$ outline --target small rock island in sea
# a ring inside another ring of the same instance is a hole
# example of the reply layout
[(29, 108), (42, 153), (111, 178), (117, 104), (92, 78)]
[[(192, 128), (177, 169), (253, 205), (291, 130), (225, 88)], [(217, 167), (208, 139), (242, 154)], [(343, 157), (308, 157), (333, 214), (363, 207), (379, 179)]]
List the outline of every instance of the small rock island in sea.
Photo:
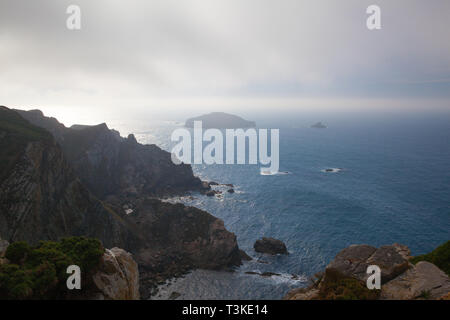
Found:
[(316, 128), (323, 129), (328, 127), (321, 122), (318, 122), (314, 124), (310, 127), (312, 128)]
[(222, 112), (214, 112), (207, 114), (189, 119), (185, 121), (185, 126), (191, 128), (194, 126), (194, 121), (202, 121), (202, 128), (212, 128), (223, 129), (230, 128), (228, 129), (243, 128), (249, 128), (256, 127), (256, 123), (253, 121), (249, 121), (242, 118), (238, 116)]

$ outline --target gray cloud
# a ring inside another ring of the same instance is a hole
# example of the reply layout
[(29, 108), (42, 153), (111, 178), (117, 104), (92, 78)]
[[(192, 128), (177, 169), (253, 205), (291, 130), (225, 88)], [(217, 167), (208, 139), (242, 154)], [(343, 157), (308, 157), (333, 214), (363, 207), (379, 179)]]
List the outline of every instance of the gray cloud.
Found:
[[(373, 2), (357, 0), (341, 1), (196, 0), (126, 1), (106, 0), (52, 1), (2, 0), (0, 4), (0, 94), (3, 104), (24, 104), (90, 106), (107, 106), (126, 103), (131, 106), (151, 105), (151, 101), (170, 99), (222, 98), (225, 105), (228, 98), (251, 97), (257, 99), (266, 97), (305, 98), (433, 98), (448, 99), (450, 94), (450, 43), (447, 38), (450, 27), (450, 2), (446, 0), (424, 1), (415, 0), (377, 1), (382, 10), (382, 31), (368, 31), (365, 26), (365, 9)], [(82, 31), (70, 31), (65, 28), (66, 9), (69, 4), (78, 4), (82, 11)]]

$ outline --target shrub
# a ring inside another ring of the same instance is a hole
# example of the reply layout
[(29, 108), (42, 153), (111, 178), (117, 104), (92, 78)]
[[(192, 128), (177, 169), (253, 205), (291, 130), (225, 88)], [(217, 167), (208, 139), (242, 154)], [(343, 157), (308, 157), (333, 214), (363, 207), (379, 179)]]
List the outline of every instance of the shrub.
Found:
[(74, 264), (79, 266), (84, 274), (88, 274), (94, 271), (98, 265), (104, 249), (99, 240), (80, 237), (72, 237), (58, 241), (41, 241), (38, 246), (30, 247), (26, 242), (16, 242), (11, 244), (6, 251), (6, 257), (11, 263), (0, 265), (0, 299), (52, 299), (64, 297), (67, 292), (65, 282), (68, 276), (66, 272), (68, 266)]
[(426, 261), (430, 262), (434, 264), (442, 270), (448, 275), (450, 276), (450, 241), (448, 241), (443, 244), (439, 246), (431, 252), (427, 254), (421, 255), (411, 258), (411, 263), (415, 264), (420, 261)]
[(320, 284), (319, 291), (319, 299), (324, 300), (373, 300), (378, 299), (381, 290), (369, 290), (366, 285), (366, 284), (359, 280), (352, 278), (344, 276), (336, 272), (331, 272), (327, 270), (324, 278)]
[(4, 256), (14, 264), (20, 264), (20, 262), (26, 258), (31, 250), (27, 243), (22, 241), (20, 242), (16, 242), (9, 245)]

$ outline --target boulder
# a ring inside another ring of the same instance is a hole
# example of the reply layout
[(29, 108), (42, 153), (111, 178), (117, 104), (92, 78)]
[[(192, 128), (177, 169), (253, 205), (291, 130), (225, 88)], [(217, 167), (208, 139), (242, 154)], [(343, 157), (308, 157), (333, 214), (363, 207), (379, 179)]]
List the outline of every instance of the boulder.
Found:
[(137, 263), (132, 258), (131, 254), (119, 248), (114, 248), (110, 250), (106, 249), (101, 261), (98, 271), (93, 276), (93, 281), (97, 288), (102, 294), (97, 294), (96, 299), (102, 298), (110, 300), (139, 300), (139, 275)]
[(232, 189), (228, 189), (227, 192), (231, 194), (235, 193), (234, 189), (230, 188)]
[(254, 245), (254, 249), (256, 252), (265, 253), (273, 255), (278, 254), (288, 254), (288, 252), (285, 244), (280, 240), (272, 238), (268, 238), (264, 237), (260, 240), (257, 240)]
[(425, 261), (421, 261), (404, 273), (392, 280), (382, 286), (381, 291), (381, 299), (397, 300), (424, 299), (437, 299), (448, 295), (450, 291), (450, 279), (443, 271), (433, 264)]
[(367, 261), (366, 265), (376, 265), (380, 267), (381, 271), (381, 280), (382, 284), (392, 279), (406, 271), (409, 267), (409, 263), (406, 257), (406, 253), (401, 255), (399, 248), (395, 245), (383, 246), (377, 249), (374, 253)]
[(366, 275), (367, 265), (366, 260), (377, 250), (375, 247), (363, 244), (364, 245), (352, 245), (344, 249), (337, 254), (335, 258), (326, 268), (327, 271), (332, 272), (337, 272), (345, 276), (355, 277), (356, 278), (362, 280), (366, 279), (367, 273)]
[(352, 245), (347, 248), (343, 249), (327, 267), (325, 271), (332, 272), (337, 272), (345, 276), (352, 277), (364, 281), (366, 281), (369, 275), (366, 273), (368, 265), (378, 265), (381, 269), (381, 280), (383, 284), (394, 278), (408, 269), (410, 265), (407, 258), (409, 254), (409, 250), (407, 247), (396, 244), (385, 246), (378, 248), (367, 245)]

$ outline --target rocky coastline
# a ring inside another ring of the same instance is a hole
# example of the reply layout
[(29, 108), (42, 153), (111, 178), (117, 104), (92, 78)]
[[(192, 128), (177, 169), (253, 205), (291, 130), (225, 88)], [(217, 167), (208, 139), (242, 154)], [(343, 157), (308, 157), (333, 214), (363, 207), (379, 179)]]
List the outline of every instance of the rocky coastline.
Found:
[(123, 139), (116, 131), (108, 129), (106, 125), (66, 127), (53, 118), (46, 117), (39, 111), (16, 111), (0, 106), (0, 133), (4, 168), (0, 183), (0, 237), (10, 242), (25, 241), (33, 245), (42, 240), (55, 240), (69, 236), (86, 236), (99, 239), (106, 248), (118, 247), (130, 252), (139, 266), (141, 298), (146, 299), (157, 284), (164, 280), (184, 273), (192, 268), (225, 269), (240, 265), (242, 255), (234, 234), (225, 229), (223, 221), (200, 209), (161, 201), (159, 197), (184, 194), (192, 190), (206, 194), (212, 187), (194, 176), (189, 165), (176, 165), (171, 162), (169, 153), (153, 145), (140, 145), (131, 135)]

